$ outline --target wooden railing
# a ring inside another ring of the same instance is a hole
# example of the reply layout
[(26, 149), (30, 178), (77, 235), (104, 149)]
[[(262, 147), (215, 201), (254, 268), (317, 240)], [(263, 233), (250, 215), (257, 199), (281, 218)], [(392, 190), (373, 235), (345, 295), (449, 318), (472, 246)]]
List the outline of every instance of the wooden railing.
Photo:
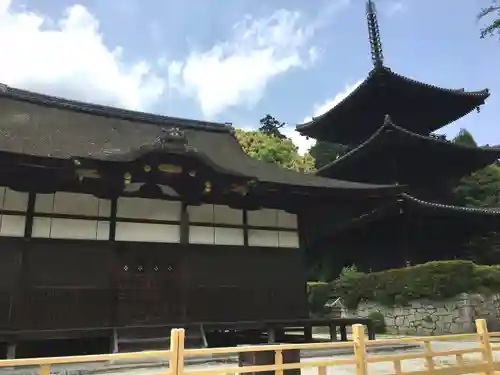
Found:
[[(357, 324), (353, 326), (351, 342), (331, 342), (304, 344), (282, 344), (221, 348), (184, 349), (185, 333), (182, 329), (172, 329), (170, 350), (131, 353), (48, 358), (40, 358), (0, 360), (0, 368), (28, 367), (39, 366), (39, 375), (50, 375), (52, 366), (82, 363), (111, 362), (138, 360), (143, 362), (153, 358), (168, 360), (169, 366), (156, 374), (169, 375), (228, 375), (267, 371), (273, 371), (277, 375), (284, 375), (285, 370), (317, 368), (318, 375), (327, 375), (327, 368), (333, 367), (333, 374), (336, 366), (352, 366), (352, 373), (358, 375), (369, 375), (371, 364), (384, 363), (391, 365), (391, 369), (382, 373), (389, 375), (412, 374), (416, 375), (435, 374), (450, 375), (472, 373), (482, 373), (493, 375), (496, 370), (500, 371), (500, 362), (495, 361), (494, 351), (500, 351), (500, 345), (493, 346), (491, 338), (500, 337), (500, 332), (488, 332), (485, 320), (479, 318), (476, 322), (477, 333), (441, 336), (415, 337), (381, 340), (367, 340), (363, 325)], [(189, 369), (189, 358), (208, 358), (233, 356), (250, 352), (254, 353), (265, 352), (274, 352), (274, 364), (241, 366), (221, 365), (199, 366)], [(284, 363), (284, 351), (327, 350), (349, 348), (355, 353), (351, 358), (334, 358), (330, 352), (329, 357), (292, 363)], [(390, 346), (417, 343), (423, 349), (422, 353), (411, 353), (380, 355), (369, 354), (369, 348), (373, 346)], [(432, 343), (438, 341), (466, 341), (479, 343), (476, 347), (439, 351), (433, 350)], [(409, 360), (421, 360), (421, 365), (412, 371), (404, 371), (404, 362)], [(442, 363), (436, 359), (440, 357), (451, 357), (453, 363)]]

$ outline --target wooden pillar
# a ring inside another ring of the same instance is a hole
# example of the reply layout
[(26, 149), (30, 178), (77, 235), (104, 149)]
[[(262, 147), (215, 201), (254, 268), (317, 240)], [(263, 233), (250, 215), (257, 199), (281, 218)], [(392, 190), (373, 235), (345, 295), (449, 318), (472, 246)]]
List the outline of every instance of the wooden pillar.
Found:
[(245, 208), (242, 213), (243, 215), (243, 234), (244, 246), (247, 247), (249, 246), (249, 238), (248, 219), (248, 210)]
[(269, 327), (267, 328), (268, 338), (268, 343), (275, 343), (276, 341), (276, 333), (274, 328), (273, 327)]
[(330, 340), (333, 341), (338, 341), (337, 332), (337, 328), (336, 324), (330, 324), (329, 326)]
[(188, 244), (189, 242), (189, 232), (190, 228), (189, 223), (189, 216), (188, 212), (187, 205), (184, 201), (181, 206), (180, 221), (180, 243), (183, 244)]
[(346, 324), (344, 324), (340, 326), (340, 336), (341, 341), (347, 341), (347, 329)]
[(372, 322), (367, 324), (368, 338), (370, 340), (375, 340), (375, 330)]
[(119, 352), (118, 338), (118, 334), (116, 329), (113, 329), (111, 339), (111, 353), (113, 353), (114, 354)]
[(312, 330), (312, 326), (307, 324), (304, 327), (304, 340), (306, 343), (310, 343), (313, 341)]
[(27, 238), (31, 238), (32, 234), (34, 215), (35, 208), (36, 194), (32, 192), (30, 192), (28, 198), (25, 226), (24, 237)]
[(116, 197), (111, 199), (110, 216), (110, 225), (109, 240), (111, 241), (115, 241), (116, 233), (117, 215), (117, 211), (118, 197), (117, 199)]
[(16, 354), (17, 344), (15, 343), (8, 343), (7, 347), (6, 358), (7, 360), (11, 360), (16, 358)]

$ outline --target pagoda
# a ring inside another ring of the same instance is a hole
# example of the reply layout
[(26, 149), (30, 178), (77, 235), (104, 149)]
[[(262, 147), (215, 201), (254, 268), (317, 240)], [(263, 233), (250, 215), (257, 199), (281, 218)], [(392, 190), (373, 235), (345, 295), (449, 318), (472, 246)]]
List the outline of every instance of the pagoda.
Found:
[(335, 259), (340, 263), (353, 263), (365, 270), (381, 269), (434, 260), (464, 257), (464, 246), (474, 236), (494, 229), (499, 221), (499, 213), (495, 210), (467, 208), (454, 206), (450, 187), (463, 177), (496, 161), (500, 156), (500, 148), (467, 146), (453, 143), (433, 132), (480, 108), (489, 95), (489, 90), (471, 91), (444, 88), (417, 81), (394, 72), (385, 65), (375, 5), (372, 0), (367, 0), (366, 11), (373, 67), (368, 76), (350, 95), (325, 113), (304, 124), (297, 125), (296, 130), (303, 135), (322, 141), (347, 146), (348, 152), (316, 171), (319, 176), (359, 182), (404, 185), (405, 193), (394, 203), (381, 205), (370, 212), (363, 212), (348, 221), (332, 218), (326, 220), (326, 212), (320, 219), (310, 218), (311, 231), (320, 234), (312, 237), (309, 247), (331, 251), (331, 247), (340, 248), (343, 259)]

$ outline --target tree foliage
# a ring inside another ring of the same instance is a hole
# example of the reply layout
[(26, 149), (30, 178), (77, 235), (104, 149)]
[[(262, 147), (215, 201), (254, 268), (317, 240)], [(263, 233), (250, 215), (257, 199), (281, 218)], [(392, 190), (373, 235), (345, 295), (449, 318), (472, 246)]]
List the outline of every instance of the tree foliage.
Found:
[(270, 115), (267, 115), (259, 122), (263, 124), (260, 129), (265, 130), (250, 131), (246, 131), (239, 129), (236, 130), (236, 136), (244, 152), (251, 157), (265, 162), (277, 164), (285, 168), (307, 173), (314, 171), (314, 158), (308, 153), (300, 155), (297, 148), (291, 140), (282, 135), (279, 131), (283, 124)]
[(323, 316), (327, 311), (325, 305), (331, 297), (332, 293), (332, 287), (330, 284), (321, 282), (309, 282), (307, 285), (308, 301), (310, 313), (311, 316)]
[[(463, 206), (481, 208), (500, 208), (500, 167), (496, 162), (470, 174), (461, 179), (454, 191), (458, 204)], [(500, 232), (489, 232), (470, 239), (467, 245), (468, 251), (468, 258), (480, 264), (496, 264), (500, 263)], [(454, 143), (462, 145), (475, 147), (477, 144), (472, 135), (463, 128), (453, 140)]]
[(453, 140), (452, 142), (459, 145), (473, 147), (477, 147), (477, 144), (474, 138), (470, 132), (465, 129), (462, 128), (457, 135)]
[(260, 121), (261, 125), (258, 130), (266, 135), (273, 136), (279, 139), (284, 139), (287, 137), (282, 134), (280, 130), (286, 126), (286, 122), (281, 122), (269, 114), (266, 114)]
[(348, 150), (347, 146), (342, 145), (323, 141), (319, 141), (313, 146), (312, 146), (309, 152), (315, 160), (315, 166), (317, 170), (335, 160), (339, 157), (345, 154)]
[[(500, 207), (500, 166), (497, 164), (491, 164), (482, 169), (478, 170), (463, 178), (455, 188), (455, 193), (459, 204), (464, 206), (473, 207)], [(454, 138), (452, 142), (462, 145), (476, 147), (477, 144), (472, 135), (466, 129), (461, 129), (458, 135)]]
[(482, 9), (479, 13), (477, 17), (480, 20), (488, 18), (487, 25), (481, 29), (481, 38), (488, 36), (492, 36), (496, 34), (500, 36), (500, 0), (492, 0), (491, 5)]
[(500, 167), (496, 164), (492, 164), (463, 178), (455, 189), (456, 196), (460, 205), (471, 207), (500, 207)]

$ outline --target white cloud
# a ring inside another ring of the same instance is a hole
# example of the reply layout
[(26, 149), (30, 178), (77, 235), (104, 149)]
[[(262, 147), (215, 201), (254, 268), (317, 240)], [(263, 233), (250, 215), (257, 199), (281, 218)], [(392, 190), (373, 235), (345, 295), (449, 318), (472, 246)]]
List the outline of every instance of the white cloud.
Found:
[(406, 5), (403, 1), (397, 0), (395, 1), (391, 1), (386, 4), (385, 5), (383, 10), (389, 17), (399, 13), (405, 12), (406, 10)]
[[(148, 110), (161, 99), (166, 99), (166, 90), (174, 88), (196, 99), (207, 117), (215, 115), (225, 109), (233, 106), (253, 104), (261, 98), (266, 87), (270, 80), (294, 68), (307, 68), (318, 59), (318, 50), (311, 40), (315, 31), (330, 17), (342, 7), (348, 4), (350, 0), (332, 0), (332, 5), (316, 19), (307, 25), (300, 13), (283, 10), (278, 10), (268, 18), (256, 19), (249, 16), (233, 27), (232, 36), (229, 40), (216, 44), (207, 51), (193, 52), (180, 62), (158, 59), (156, 67), (146, 60), (132, 61), (125, 59), (122, 47), (111, 48), (104, 43), (98, 20), (84, 6), (77, 4), (67, 8), (61, 17), (52, 19), (45, 15), (12, 8), (12, 0), (0, 0), (0, 44), (2, 51), (0, 62), (0, 82), (11, 86), (69, 98), (132, 109)], [(290, 130), (287, 134), (304, 150), (302, 138)], [(159, 30), (152, 24), (150, 32), (154, 38)], [(168, 70), (161, 73), (157, 68), (166, 66)], [(127, 1), (126, 11), (134, 1)]]
[(110, 49), (104, 44), (97, 19), (82, 5), (74, 5), (68, 8), (62, 18), (53, 21), (41, 15), (26, 11), (16, 11), (12, 9), (10, 0), (0, 0), (0, 45), (2, 49), (2, 56), (0, 60), (0, 82), (13, 86), (71, 98), (134, 109), (145, 109), (161, 96), (165, 88), (164, 81), (152, 72), (150, 65), (144, 61), (129, 63), (124, 61), (121, 48)]
[[(315, 105), (312, 112), (312, 116), (308, 116), (302, 120), (303, 123), (311, 121), (313, 117), (316, 117), (327, 112), (327, 111), (335, 106), (345, 98), (355, 89), (361, 84), (363, 80), (359, 80), (353, 84), (349, 84), (345, 85), (344, 90), (335, 95), (332, 99), (329, 99), (324, 102), (320, 104)], [(299, 153), (303, 154), (309, 150), (316, 142), (316, 140), (312, 139), (302, 136), (297, 132), (292, 129), (288, 129), (285, 133), (294, 143), (299, 149)]]
[(306, 68), (318, 58), (318, 49), (308, 45), (315, 29), (314, 25), (301, 26), (301, 13), (284, 10), (278, 10), (268, 18), (256, 19), (249, 16), (233, 27), (233, 37), (229, 40), (215, 45), (209, 50), (202, 52), (192, 52), (184, 62), (174, 62), (169, 68), (169, 81), (181, 92), (197, 100), (205, 116), (213, 117), (229, 107), (254, 104), (261, 98), (266, 87), (270, 80), (294, 68)]
[(290, 138), (295, 145), (298, 149), (298, 154), (302, 155), (309, 151), (309, 150), (316, 142), (315, 140), (311, 139), (307, 139), (307, 137), (302, 136), (296, 131), (295, 131), (294, 127), (287, 127), (283, 132), (283, 134)]
[(305, 117), (303, 121), (304, 123), (312, 120), (312, 118), (322, 115), (342, 101), (344, 99), (363, 82), (363, 80), (359, 80), (353, 84), (346, 84), (343, 90), (335, 95), (332, 99), (329, 99), (321, 104), (314, 105), (312, 116)]

